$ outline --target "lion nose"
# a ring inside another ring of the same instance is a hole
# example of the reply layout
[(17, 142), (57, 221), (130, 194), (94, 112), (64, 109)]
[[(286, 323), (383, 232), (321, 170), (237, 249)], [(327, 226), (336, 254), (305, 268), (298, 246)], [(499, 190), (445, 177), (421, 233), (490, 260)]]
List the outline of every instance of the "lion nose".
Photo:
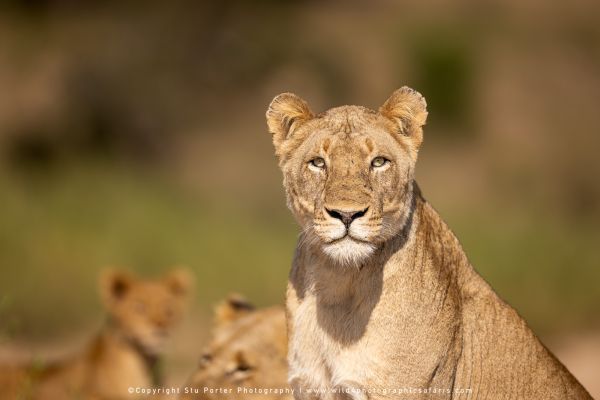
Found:
[(338, 219), (343, 222), (346, 227), (349, 227), (352, 222), (356, 219), (361, 217), (365, 215), (368, 210), (368, 207), (362, 210), (354, 211), (346, 211), (331, 209), (326, 209), (327, 213), (333, 218)]

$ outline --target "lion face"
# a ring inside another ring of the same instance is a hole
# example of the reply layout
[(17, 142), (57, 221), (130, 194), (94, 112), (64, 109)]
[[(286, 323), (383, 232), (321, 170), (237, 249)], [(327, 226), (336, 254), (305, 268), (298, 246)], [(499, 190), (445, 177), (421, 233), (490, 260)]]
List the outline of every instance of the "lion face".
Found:
[[(217, 310), (217, 319), (212, 341), (206, 346), (201, 357), (198, 368), (186, 386), (183, 398), (190, 399), (246, 398), (271, 400), (292, 398), (281, 391), (287, 387), (287, 341), (284, 309), (280, 307), (273, 307), (256, 311), (246, 300), (236, 296), (228, 298)], [(243, 390), (252, 390), (257, 388), (275, 390), (259, 393), (248, 393)]]
[(125, 272), (113, 271), (106, 271), (102, 277), (100, 289), (103, 301), (113, 325), (124, 337), (142, 348), (149, 354), (156, 354), (160, 353), (165, 342), (172, 330), (183, 314), (186, 298), (188, 294), (190, 283), (189, 275), (184, 270), (175, 270), (162, 278), (151, 280), (141, 280)]
[(281, 94), (274, 99), (267, 112), (267, 120), (283, 173), (288, 205), (303, 229), (303, 241), (311, 246), (315, 246), (332, 259), (342, 264), (359, 263), (372, 255), (381, 245), (399, 232), (408, 218), (411, 202), (412, 184), (417, 153), (422, 140), (422, 130), (427, 114), (424, 97), (413, 90), (405, 87), (396, 91), (377, 112), (362, 107), (345, 106), (332, 109), (314, 117), (305, 102), (294, 94)]

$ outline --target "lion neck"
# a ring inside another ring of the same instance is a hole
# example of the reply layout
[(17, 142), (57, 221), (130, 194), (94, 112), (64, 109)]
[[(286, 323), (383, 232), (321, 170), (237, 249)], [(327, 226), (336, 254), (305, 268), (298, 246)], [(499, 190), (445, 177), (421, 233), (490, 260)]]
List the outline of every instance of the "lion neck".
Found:
[(410, 207), (401, 230), (393, 237), (381, 245), (373, 256), (359, 266), (351, 266), (338, 264), (320, 251), (313, 248), (298, 248), (294, 265), (297, 273), (292, 273), (292, 282), (300, 296), (307, 291), (315, 294), (320, 304), (337, 308), (341, 312), (364, 308), (368, 309), (379, 301), (381, 296), (387, 294), (384, 282), (393, 280), (395, 290), (407, 293), (409, 298), (417, 298), (432, 305), (431, 311), (435, 313), (439, 305), (435, 294), (440, 289), (456, 283), (456, 278), (468, 263), (456, 238), (438, 215), (422, 196), (418, 185), (414, 182)]

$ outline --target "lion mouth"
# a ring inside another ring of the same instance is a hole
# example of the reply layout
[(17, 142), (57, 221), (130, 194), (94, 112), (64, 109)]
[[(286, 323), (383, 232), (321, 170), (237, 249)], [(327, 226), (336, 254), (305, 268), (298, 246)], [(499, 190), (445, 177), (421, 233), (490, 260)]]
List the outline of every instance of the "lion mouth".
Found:
[(357, 238), (351, 235), (350, 233), (346, 232), (347, 233), (338, 238), (329, 241), (324, 244), (329, 245), (331, 245), (345, 241), (349, 241), (358, 243), (362, 243), (371, 245), (371, 242), (368, 241), (363, 239)]

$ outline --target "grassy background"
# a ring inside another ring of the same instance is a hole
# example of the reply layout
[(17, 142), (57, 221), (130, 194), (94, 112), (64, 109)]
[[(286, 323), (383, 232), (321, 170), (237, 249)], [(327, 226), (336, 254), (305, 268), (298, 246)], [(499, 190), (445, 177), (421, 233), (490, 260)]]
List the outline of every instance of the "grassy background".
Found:
[(189, 328), (189, 337), (206, 337), (208, 316), (213, 305), (231, 291), (243, 293), (260, 305), (282, 302), (286, 278), (298, 230), (285, 207), (281, 181), (264, 121), (264, 112), (274, 94), (293, 90), (307, 99), (316, 112), (335, 105), (352, 103), (377, 108), (396, 87), (409, 83), (427, 97), (430, 114), (417, 172), (423, 192), (459, 236), (473, 264), (495, 289), (519, 311), (544, 338), (600, 328), (600, 271), (596, 247), (600, 240), (600, 160), (597, 156), (600, 120), (600, 7), (582, 0), (566, 6), (544, 2), (435, 2), (434, 7), (414, 3), (309, 1), (148, 1), (143, 8), (136, 2), (12, 0), (0, 6), (0, 345), (44, 343), (86, 332), (103, 319), (96, 290), (98, 273), (105, 265), (122, 266), (145, 275), (158, 274), (176, 264), (186, 265), (196, 273), (196, 294), (190, 313), (202, 322)]
[[(241, 292), (260, 305), (282, 302), (286, 279), (298, 229), (285, 208), (282, 192), (272, 197), (231, 195), (223, 197), (200, 194), (163, 176), (150, 175), (144, 170), (90, 163), (45, 175), (30, 174), (2, 178), (0, 245), (3, 267), (0, 281), (2, 329), (4, 340), (25, 335), (32, 341), (67, 335), (97, 320), (101, 312), (96, 292), (96, 278), (102, 267), (116, 265), (147, 275), (158, 274), (173, 265), (183, 264), (193, 270), (197, 279), (194, 310), (203, 316), (209, 313), (212, 305), (231, 291)], [(517, 307), (538, 332), (549, 333), (596, 327), (600, 292), (596, 289), (600, 276), (594, 251), (600, 237), (594, 226), (573, 225), (560, 218), (551, 219), (538, 209), (516, 214), (489, 203), (483, 210), (443, 207), (439, 210), (461, 240), (473, 264), (504, 298)]]

